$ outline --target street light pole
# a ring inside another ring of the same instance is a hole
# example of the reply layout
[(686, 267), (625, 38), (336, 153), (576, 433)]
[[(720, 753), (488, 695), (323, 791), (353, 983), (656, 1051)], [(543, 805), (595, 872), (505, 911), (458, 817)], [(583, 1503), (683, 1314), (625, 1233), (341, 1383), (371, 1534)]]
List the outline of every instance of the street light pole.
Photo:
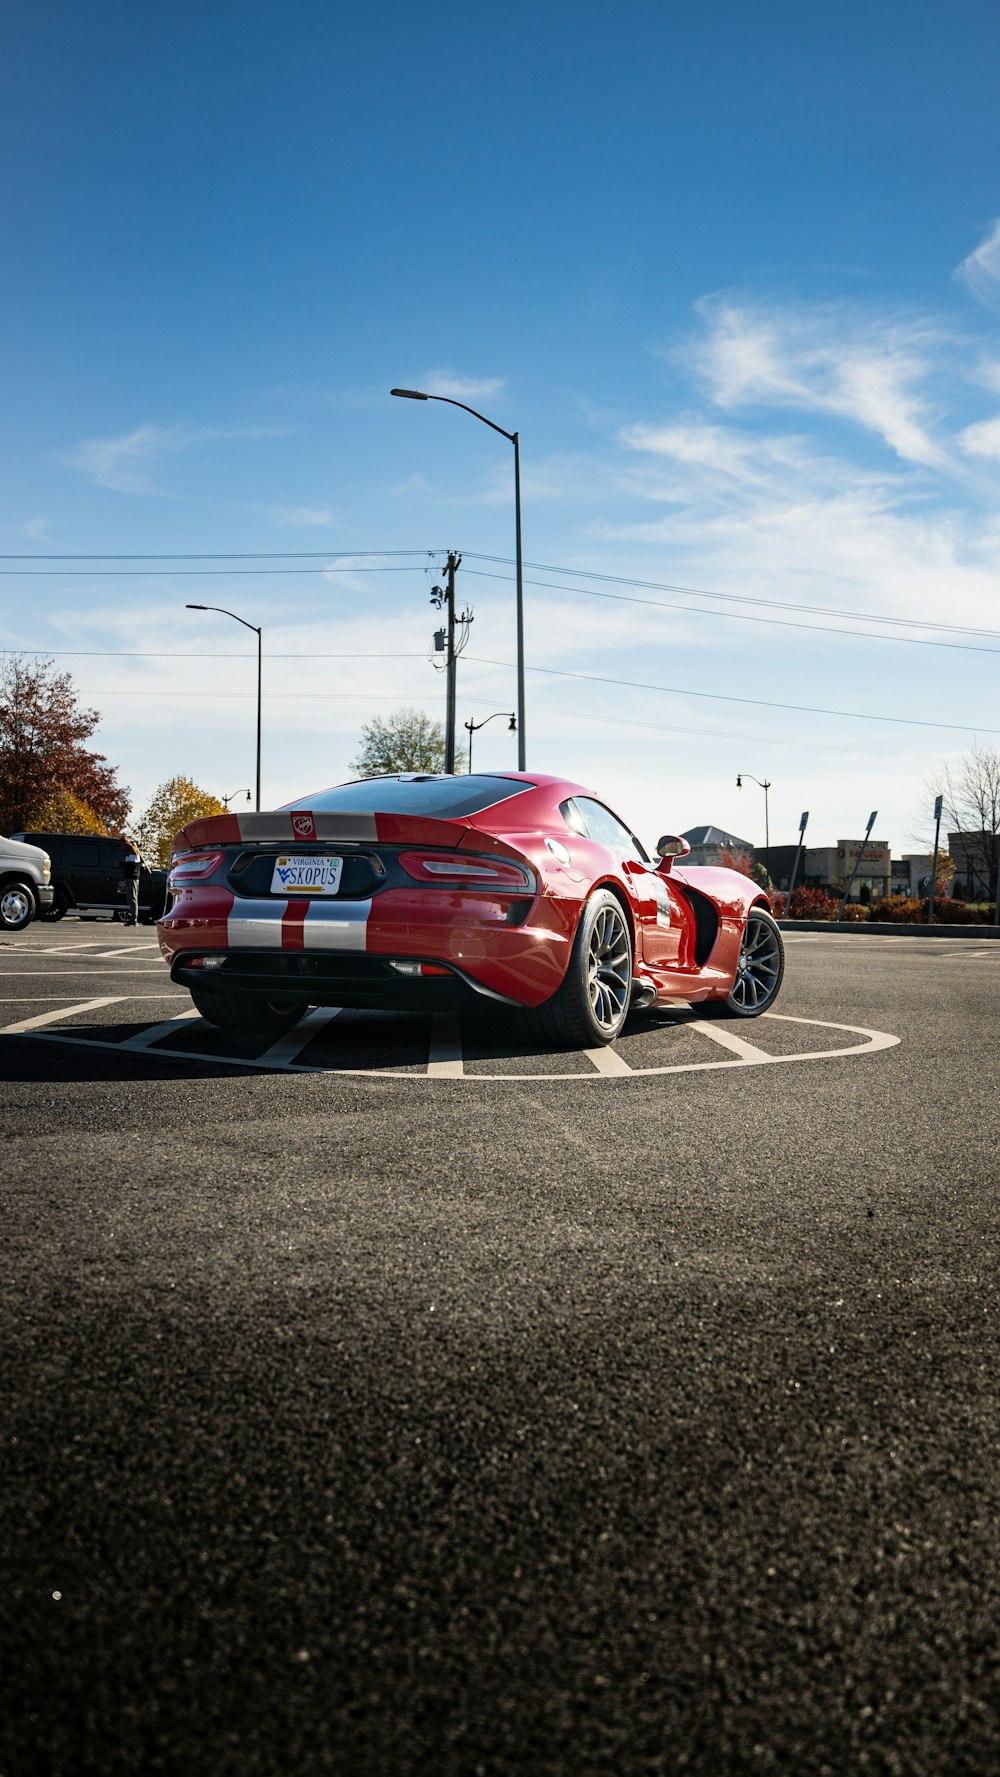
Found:
[(525, 677), (524, 651), (523, 576), (520, 475), (519, 432), (510, 432), (466, 404), (456, 399), (415, 390), (394, 388), (389, 392), (393, 396), (423, 401), (432, 400), (455, 406), (472, 415), (512, 443), (514, 450), (516, 571), (516, 645), (517, 677), (518, 768), (521, 772), (526, 770)]
[(742, 777), (747, 776), (763, 790), (765, 802), (765, 866), (769, 888), (771, 881), (769, 861), (769, 827), (768, 794), (771, 784), (770, 780), (757, 780), (752, 774), (738, 773), (736, 781), (736, 788), (742, 788)]
[(256, 810), (260, 813), (261, 799), (261, 750), (262, 728), (262, 629), (224, 608), (188, 603), (185, 608), (227, 615), (257, 635), (257, 713), (256, 736)]
[(491, 721), (501, 716), (509, 716), (509, 732), (516, 732), (517, 724), (514, 712), (494, 712), (491, 716), (478, 723), (471, 719), (466, 721), (464, 725), (469, 734), (468, 757), (468, 771), (471, 776), (472, 770), (472, 746), (474, 733)]

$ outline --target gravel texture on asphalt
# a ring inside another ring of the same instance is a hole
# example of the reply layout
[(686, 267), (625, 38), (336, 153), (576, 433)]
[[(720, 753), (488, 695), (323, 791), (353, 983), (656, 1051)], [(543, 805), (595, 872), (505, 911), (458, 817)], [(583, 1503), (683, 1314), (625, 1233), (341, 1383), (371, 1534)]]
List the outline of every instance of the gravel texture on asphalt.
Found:
[[(339, 1773), (418, 1777), (780, 1773), (979, 1777), (1000, 1769), (1000, 1475), (997, 1462), (998, 967), (914, 939), (905, 959), (833, 937), (790, 948), (780, 1012), (894, 1032), (901, 1046), (870, 1056), (635, 1079), (397, 1080), (277, 1073), (5, 1037), (3, 1610), (0, 1614), (0, 1772), (20, 1773)], [(41, 952), (34, 942), (0, 951), (4, 1022), (84, 996), (163, 991), (150, 966), (139, 980)], [(106, 1013), (117, 1032), (185, 1010), (178, 995)], [(762, 1022), (739, 1032), (768, 1046)]]

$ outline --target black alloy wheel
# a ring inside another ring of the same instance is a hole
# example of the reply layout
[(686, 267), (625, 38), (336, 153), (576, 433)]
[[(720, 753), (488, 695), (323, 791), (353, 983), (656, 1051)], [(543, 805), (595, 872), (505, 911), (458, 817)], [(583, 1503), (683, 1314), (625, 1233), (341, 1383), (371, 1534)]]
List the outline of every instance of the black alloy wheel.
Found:
[(273, 1001), (236, 989), (219, 989), (198, 986), (190, 988), (191, 999), (203, 1019), (225, 1030), (280, 1034), (294, 1026), (308, 1009), (308, 1002), (284, 999)]
[(597, 890), (583, 908), (564, 982), (553, 996), (541, 1006), (526, 1014), (530, 1031), (543, 1040), (568, 1047), (587, 1048), (610, 1044), (619, 1034), (627, 1016), (632, 982), (632, 939), (627, 917), (618, 898), (609, 890)]
[(762, 908), (754, 906), (749, 913), (742, 943), (735, 982), (727, 1000), (715, 1004), (730, 1015), (743, 1018), (757, 1017), (770, 1008), (777, 996), (783, 976), (784, 956), (781, 932), (773, 918)]

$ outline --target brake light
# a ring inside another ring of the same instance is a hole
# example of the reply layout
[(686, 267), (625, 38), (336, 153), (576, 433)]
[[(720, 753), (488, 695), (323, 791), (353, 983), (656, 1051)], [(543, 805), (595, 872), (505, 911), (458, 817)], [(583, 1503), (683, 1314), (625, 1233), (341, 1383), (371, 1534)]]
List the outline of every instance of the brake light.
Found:
[(522, 893), (533, 885), (530, 876), (525, 868), (509, 860), (496, 857), (454, 856), (410, 851), (399, 854), (399, 864), (415, 880), (450, 886), (487, 887)]
[(224, 853), (219, 851), (180, 854), (172, 860), (168, 877), (168, 888), (180, 887), (197, 880), (202, 880), (214, 873), (224, 862)]

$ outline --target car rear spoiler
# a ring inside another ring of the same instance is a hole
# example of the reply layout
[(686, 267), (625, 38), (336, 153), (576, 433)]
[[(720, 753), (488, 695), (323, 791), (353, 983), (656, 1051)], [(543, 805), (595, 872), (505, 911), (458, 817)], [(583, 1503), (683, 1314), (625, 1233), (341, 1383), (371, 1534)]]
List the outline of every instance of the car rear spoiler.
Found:
[[(227, 814), (189, 821), (173, 838), (172, 853), (201, 847), (272, 843), (290, 847), (319, 842), (351, 844), (379, 842), (454, 848), (469, 840), (472, 830), (464, 820), (445, 820), (395, 813), (362, 813), (351, 811), (290, 809), (255, 813)], [(485, 849), (508, 849), (487, 835), (473, 834)]]

